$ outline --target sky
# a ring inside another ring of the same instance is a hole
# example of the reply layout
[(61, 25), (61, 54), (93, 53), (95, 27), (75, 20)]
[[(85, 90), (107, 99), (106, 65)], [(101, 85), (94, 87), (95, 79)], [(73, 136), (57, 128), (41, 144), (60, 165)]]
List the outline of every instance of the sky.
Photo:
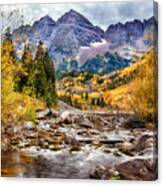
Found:
[(5, 5), (2, 7), (2, 11), (7, 14), (8, 13), (13, 10), (20, 12), (23, 14), (24, 18), (24, 23), (22, 24), (31, 24), (35, 21), (46, 15), (48, 15), (52, 17), (55, 21), (66, 12), (67, 12), (71, 9), (73, 9), (83, 15), (88, 19), (95, 25), (99, 26), (105, 30), (106, 30), (109, 25), (111, 24), (115, 24), (119, 22), (123, 22), (122, 23), (136, 19), (141, 19), (139, 20), (147, 19), (153, 15), (153, 5), (152, 0), (144, 0), (142, 1), (137, 1), (129, 2), (125, 1), (113, 2), (106, 2), (100, 3), (102, 2), (82, 3), (66, 3), (44, 4), (32, 4), (10, 5)]

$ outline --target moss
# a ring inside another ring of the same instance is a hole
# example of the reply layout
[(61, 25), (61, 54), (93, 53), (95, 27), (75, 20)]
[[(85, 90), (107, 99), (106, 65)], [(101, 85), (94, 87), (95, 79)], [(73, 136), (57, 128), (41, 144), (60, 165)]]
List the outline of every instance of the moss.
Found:
[(121, 180), (122, 179), (120, 175), (116, 175), (118, 176), (113, 176), (109, 179), (112, 180)]

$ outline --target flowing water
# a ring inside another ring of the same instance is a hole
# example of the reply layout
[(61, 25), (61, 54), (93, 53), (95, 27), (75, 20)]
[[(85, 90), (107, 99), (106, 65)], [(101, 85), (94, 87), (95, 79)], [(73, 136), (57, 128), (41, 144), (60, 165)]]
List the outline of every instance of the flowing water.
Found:
[(2, 176), (9, 177), (29, 177), (60, 178), (64, 178), (89, 179), (91, 173), (95, 170), (96, 166), (108, 165), (112, 165), (122, 160), (122, 157), (116, 157), (110, 154), (106, 154), (99, 150), (92, 150), (91, 152), (89, 148), (84, 150), (77, 152), (70, 153), (69, 151), (63, 150), (55, 152), (48, 150), (41, 150), (37, 151), (35, 148), (19, 152), (15, 151), (16, 152), (7, 152), (2, 154)]

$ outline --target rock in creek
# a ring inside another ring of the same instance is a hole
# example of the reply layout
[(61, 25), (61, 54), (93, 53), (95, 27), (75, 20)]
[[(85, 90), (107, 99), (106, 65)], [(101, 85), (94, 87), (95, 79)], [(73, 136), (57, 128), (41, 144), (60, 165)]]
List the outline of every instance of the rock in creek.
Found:
[(156, 142), (154, 138), (155, 137), (147, 134), (142, 136), (141, 136), (138, 141), (133, 150), (136, 152), (139, 152), (145, 149), (150, 148), (152, 148), (157, 145), (155, 145)]
[(136, 159), (134, 160), (128, 161), (120, 164), (116, 166), (116, 168), (121, 176), (125, 179), (128, 180), (138, 180), (149, 181), (156, 180), (157, 178), (157, 172), (156, 165), (156, 161), (152, 159), (146, 159), (148, 160), (142, 159)]

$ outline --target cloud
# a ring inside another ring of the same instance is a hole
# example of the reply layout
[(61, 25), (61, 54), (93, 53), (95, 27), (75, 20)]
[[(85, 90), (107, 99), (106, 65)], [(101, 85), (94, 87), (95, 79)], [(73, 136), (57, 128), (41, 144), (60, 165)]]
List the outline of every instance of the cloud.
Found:
[(25, 19), (25, 23), (30, 23), (30, 24), (36, 20), (48, 14), (49, 15), (55, 20), (56, 20), (66, 12), (70, 10), (70, 9), (74, 9), (87, 18), (95, 25), (97, 25), (101, 27), (105, 30), (110, 24), (114, 24), (118, 22), (124, 22), (135, 19), (141, 19), (141, 20), (149, 18), (153, 13), (153, 1), (151, 0), (143, 0), (145, 1), (115, 2), (103, 2), (81, 3), (65, 3), (43, 4), (36, 4), (14, 5), (4, 5), (4, 10), (9, 11), (15, 9), (21, 9), (21, 10), (24, 15)]

